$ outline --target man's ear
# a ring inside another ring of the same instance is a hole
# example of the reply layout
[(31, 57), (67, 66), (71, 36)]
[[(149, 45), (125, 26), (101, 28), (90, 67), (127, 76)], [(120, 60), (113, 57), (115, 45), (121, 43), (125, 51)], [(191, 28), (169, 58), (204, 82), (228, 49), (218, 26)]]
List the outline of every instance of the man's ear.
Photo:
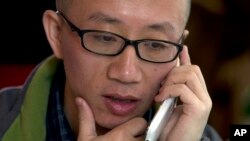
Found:
[(46, 10), (43, 15), (43, 25), (46, 35), (48, 41), (52, 49), (54, 54), (57, 58), (62, 59), (63, 57), (62, 53), (61, 40), (61, 33), (62, 23), (60, 18), (54, 11), (50, 10)]

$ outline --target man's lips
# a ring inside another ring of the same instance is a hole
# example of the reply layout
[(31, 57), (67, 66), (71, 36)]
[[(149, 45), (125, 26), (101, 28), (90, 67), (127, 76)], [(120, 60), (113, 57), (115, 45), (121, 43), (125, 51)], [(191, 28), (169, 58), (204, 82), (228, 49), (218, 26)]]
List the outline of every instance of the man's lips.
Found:
[(109, 111), (113, 114), (116, 115), (120, 116), (124, 116), (130, 113), (136, 109), (139, 99), (136, 98), (131, 96), (123, 96), (112, 94), (108, 95), (104, 95), (103, 98), (104, 103)]

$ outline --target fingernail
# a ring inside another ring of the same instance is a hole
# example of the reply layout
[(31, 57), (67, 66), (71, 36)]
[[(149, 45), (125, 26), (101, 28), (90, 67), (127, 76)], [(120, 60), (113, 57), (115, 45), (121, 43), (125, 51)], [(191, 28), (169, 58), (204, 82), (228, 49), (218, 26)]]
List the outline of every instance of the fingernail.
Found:
[(82, 106), (83, 104), (83, 99), (79, 97), (76, 97), (75, 101), (77, 102), (75, 103), (79, 106)]

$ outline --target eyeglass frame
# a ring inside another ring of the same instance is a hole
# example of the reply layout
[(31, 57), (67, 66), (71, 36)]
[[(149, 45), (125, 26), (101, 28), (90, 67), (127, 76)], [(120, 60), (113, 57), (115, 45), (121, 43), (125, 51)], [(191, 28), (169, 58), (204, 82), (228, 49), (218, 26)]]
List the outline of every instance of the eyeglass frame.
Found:
[[(62, 12), (57, 10), (56, 13), (62, 16), (65, 21), (67, 22), (70, 27), (72, 32), (76, 32), (80, 38), (82, 47), (88, 51), (93, 53), (96, 54), (106, 56), (116, 56), (122, 53), (127, 46), (130, 45), (134, 47), (136, 52), (136, 55), (141, 59), (148, 62), (155, 63), (168, 63), (174, 61), (178, 56), (182, 50), (184, 45), (181, 43), (181, 44), (165, 40), (151, 39), (147, 39), (131, 40), (124, 37), (118, 34), (111, 32), (101, 30), (87, 29), (81, 29), (76, 26), (69, 20), (66, 17)], [(118, 37), (124, 40), (124, 44), (120, 51), (114, 54), (106, 54), (95, 52), (89, 49), (84, 45), (83, 38), (84, 34), (89, 32), (94, 32), (107, 33)], [(145, 41), (157, 41), (162, 42), (173, 45), (177, 48), (177, 52), (175, 56), (171, 59), (167, 61), (156, 61), (148, 60), (142, 57), (141, 56), (139, 52), (138, 45), (140, 43)], [(180, 42), (183, 42), (183, 34), (182, 36), (179, 40)]]

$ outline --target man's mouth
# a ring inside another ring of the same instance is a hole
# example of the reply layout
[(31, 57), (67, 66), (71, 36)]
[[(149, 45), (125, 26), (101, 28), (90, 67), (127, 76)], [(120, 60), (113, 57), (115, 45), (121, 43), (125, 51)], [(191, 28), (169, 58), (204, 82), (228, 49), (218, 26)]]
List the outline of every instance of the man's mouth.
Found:
[(103, 96), (103, 99), (104, 103), (109, 111), (113, 114), (115, 115), (122, 116), (128, 115), (130, 113), (136, 109), (137, 105), (137, 104), (139, 100), (133, 97), (123, 97), (116, 95), (109, 95), (107, 96)]
[(135, 102), (137, 100), (127, 99), (121, 99), (116, 97), (108, 96), (106, 97), (114, 101), (123, 102), (127, 103), (131, 102)]

